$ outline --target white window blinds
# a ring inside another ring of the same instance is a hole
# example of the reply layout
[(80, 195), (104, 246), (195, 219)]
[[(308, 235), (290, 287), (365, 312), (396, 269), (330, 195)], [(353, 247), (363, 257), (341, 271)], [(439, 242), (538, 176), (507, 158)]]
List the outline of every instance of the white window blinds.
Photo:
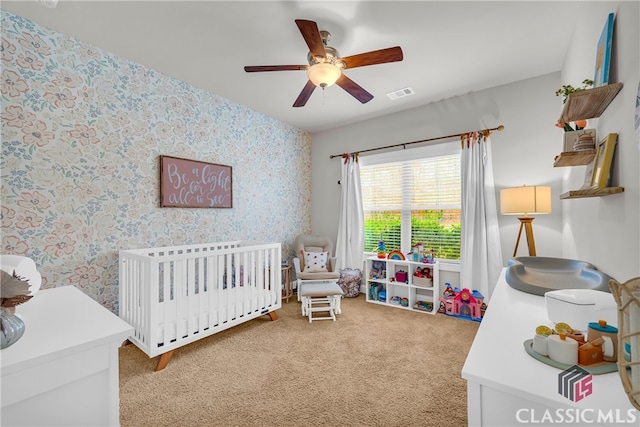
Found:
[(459, 259), (460, 249), (460, 217), (461, 195), (460, 158), (459, 150), (447, 149), (444, 154), (441, 146), (439, 150), (408, 150), (386, 156), (391, 161), (385, 162), (385, 155), (378, 155), (373, 159), (361, 158), (361, 180), (365, 218), (365, 252), (375, 251), (381, 239), (388, 250), (400, 250), (405, 254), (417, 243), (423, 243), (425, 250), (434, 250), (437, 258)]

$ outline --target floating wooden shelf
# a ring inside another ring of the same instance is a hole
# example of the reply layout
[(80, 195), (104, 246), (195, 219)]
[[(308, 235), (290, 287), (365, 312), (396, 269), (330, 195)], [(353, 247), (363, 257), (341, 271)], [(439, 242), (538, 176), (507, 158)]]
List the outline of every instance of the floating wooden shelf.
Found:
[(570, 199), (592, 197), (601, 197), (619, 193), (624, 192), (624, 187), (605, 187), (607, 188), (597, 189), (571, 190), (571, 191), (564, 193), (560, 195), (560, 199)]
[(620, 82), (572, 93), (568, 97), (564, 105), (562, 113), (559, 120), (562, 123), (569, 123), (578, 120), (585, 120), (599, 117), (606, 109), (622, 88), (623, 84)]
[(585, 165), (589, 164), (595, 157), (596, 152), (595, 148), (590, 150), (585, 150), (562, 152), (555, 158), (554, 163), (554, 167), (576, 166)]

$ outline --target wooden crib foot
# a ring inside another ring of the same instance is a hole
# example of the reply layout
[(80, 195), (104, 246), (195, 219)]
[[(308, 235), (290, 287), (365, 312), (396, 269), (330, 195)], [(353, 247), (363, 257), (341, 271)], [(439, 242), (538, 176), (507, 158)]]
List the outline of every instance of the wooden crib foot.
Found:
[(268, 313), (268, 314), (271, 320), (274, 321), (278, 319), (278, 315), (277, 315), (276, 311), (272, 311)]
[(172, 350), (162, 354), (159, 358), (158, 363), (155, 370), (156, 372), (161, 370), (165, 368), (168, 364), (175, 350)]

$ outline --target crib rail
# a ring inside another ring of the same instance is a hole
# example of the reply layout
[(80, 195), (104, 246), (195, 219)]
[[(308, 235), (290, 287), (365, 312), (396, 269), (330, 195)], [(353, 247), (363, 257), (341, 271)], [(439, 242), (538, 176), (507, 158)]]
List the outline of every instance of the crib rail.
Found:
[(120, 295), (119, 316), (134, 327), (134, 335), (130, 339), (151, 358), (223, 330), (281, 308), (281, 243), (245, 244), (239, 241), (207, 244), (126, 250), (120, 251), (119, 267), (120, 273)]

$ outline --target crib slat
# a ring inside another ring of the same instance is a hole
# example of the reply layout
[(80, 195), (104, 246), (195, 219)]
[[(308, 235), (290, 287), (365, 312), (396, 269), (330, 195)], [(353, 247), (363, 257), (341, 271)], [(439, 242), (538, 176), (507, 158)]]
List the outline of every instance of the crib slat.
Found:
[(226, 268), (226, 254), (222, 254), (217, 256), (218, 260), (218, 271), (217, 290), (218, 312), (218, 325), (222, 325), (226, 320), (226, 312), (227, 311), (223, 312), (224, 308), (226, 305), (226, 301), (224, 301), (225, 295), (224, 291), (227, 287), (225, 270)]
[(202, 253), (202, 257), (198, 258), (199, 267), (198, 274), (198, 291), (199, 307), (198, 311), (199, 325), (199, 331), (201, 332), (206, 330), (209, 326), (209, 321), (208, 316), (209, 310), (208, 299), (206, 295), (206, 291), (208, 284), (206, 279), (207, 263), (207, 258)]
[(187, 336), (197, 330), (197, 321), (194, 315), (194, 298), (198, 298), (195, 295), (195, 259), (191, 258), (185, 260), (186, 271), (185, 272), (185, 291), (186, 293), (183, 318), (186, 319), (185, 329), (181, 336)]
[(234, 318), (242, 317), (243, 313), (241, 301), (244, 289), (244, 286), (242, 282), (243, 278), (240, 267), (242, 265), (243, 253), (239, 252), (232, 255), (233, 259), (234, 271), (236, 271), (235, 278), (235, 292), (232, 304), (235, 310)]
[(188, 320), (185, 306), (188, 304), (187, 295), (186, 272), (186, 259), (181, 259), (176, 261), (176, 269), (175, 282), (177, 290), (175, 292), (175, 311), (174, 311), (176, 327), (176, 340), (182, 338), (185, 334), (186, 324)]
[(249, 274), (247, 286), (247, 294), (244, 299), (246, 305), (245, 310), (248, 314), (256, 312), (258, 308), (256, 298), (257, 294), (256, 289), (256, 270), (257, 264), (255, 251), (248, 251), (247, 254), (248, 259), (246, 263), (248, 267), (247, 267), (250, 273)]
[(209, 328), (213, 329), (218, 323), (218, 307), (216, 303), (218, 299), (217, 290), (217, 273), (219, 269), (217, 261), (218, 255), (212, 254), (206, 258), (209, 266), (207, 271), (208, 283), (208, 291), (207, 289), (209, 304)]
[(163, 326), (163, 337), (161, 342), (165, 345), (167, 345), (171, 342), (170, 319), (167, 312), (168, 308), (172, 303), (173, 285), (171, 282), (173, 262), (162, 262), (162, 276), (163, 280), (162, 284), (163, 288), (163, 299), (162, 303), (159, 303), (159, 321)]
[(265, 266), (264, 265), (266, 261), (265, 259), (264, 250), (262, 250), (256, 254), (258, 261), (256, 268), (256, 277), (258, 293), (257, 297), (258, 303), (257, 309), (261, 312), (263, 311), (264, 301), (264, 270)]
[(138, 307), (134, 321), (140, 325), (140, 329), (138, 338), (144, 342), (148, 342), (149, 338), (145, 332), (147, 332), (150, 323), (147, 323), (148, 314), (147, 309), (146, 300), (148, 296), (144, 285), (149, 278), (144, 275), (146, 266), (137, 261), (134, 263), (132, 272), (134, 281), (137, 285), (133, 287), (133, 292), (134, 302)]
[(145, 325), (145, 333), (144, 341), (151, 350), (154, 356), (157, 354), (157, 347), (155, 343), (157, 339), (157, 333), (158, 317), (156, 307), (159, 301), (158, 274), (158, 257), (150, 257), (150, 261), (141, 265), (138, 272), (142, 275), (140, 290), (141, 303), (143, 314), (141, 320)]
[(249, 282), (251, 275), (250, 253), (246, 250), (242, 252), (241, 272), (243, 272), (242, 277), (241, 291), (241, 295), (238, 301), (238, 306), (240, 307), (241, 313), (239, 313), (243, 316), (250, 314), (250, 304), (251, 306), (250, 292), (251, 290)]

